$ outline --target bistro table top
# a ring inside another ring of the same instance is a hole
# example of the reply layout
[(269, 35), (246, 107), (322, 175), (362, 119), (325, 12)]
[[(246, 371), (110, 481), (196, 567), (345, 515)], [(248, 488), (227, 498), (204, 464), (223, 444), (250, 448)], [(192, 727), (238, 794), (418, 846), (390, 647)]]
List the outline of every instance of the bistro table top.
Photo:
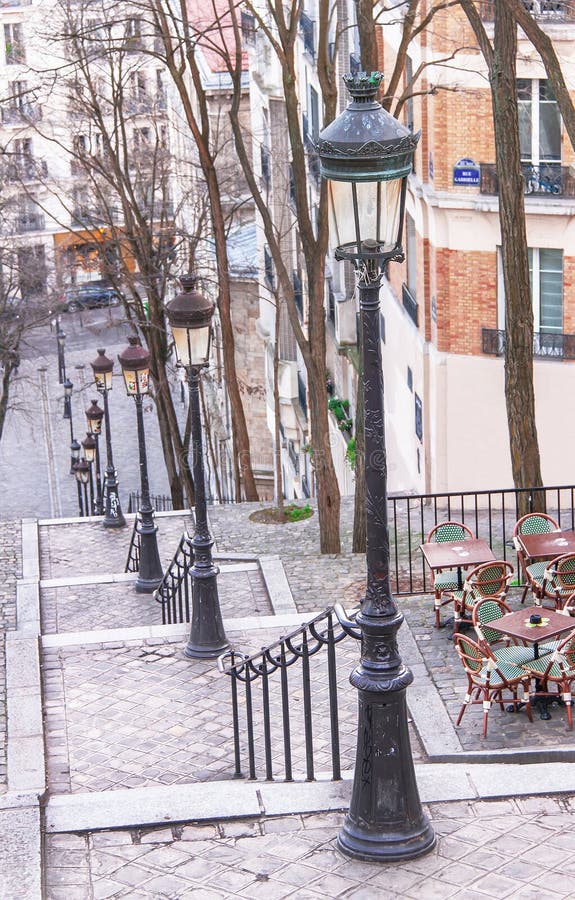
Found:
[(431, 569), (462, 567), (467, 567), (494, 560), (495, 556), (486, 541), (479, 539), (469, 539), (465, 540), (432, 542), (420, 544), (420, 548), (424, 557)]
[[(514, 612), (509, 613), (498, 619), (493, 623), (493, 627), (503, 634), (535, 644), (575, 628), (575, 619), (550, 609), (542, 607), (526, 607)], [(530, 616), (535, 613), (542, 617), (542, 624), (536, 625), (530, 624)]]
[(560, 555), (575, 552), (575, 531), (571, 530), (565, 531), (557, 531), (539, 534), (521, 534), (516, 536), (519, 543), (524, 551), (526, 556), (530, 558), (552, 559)]

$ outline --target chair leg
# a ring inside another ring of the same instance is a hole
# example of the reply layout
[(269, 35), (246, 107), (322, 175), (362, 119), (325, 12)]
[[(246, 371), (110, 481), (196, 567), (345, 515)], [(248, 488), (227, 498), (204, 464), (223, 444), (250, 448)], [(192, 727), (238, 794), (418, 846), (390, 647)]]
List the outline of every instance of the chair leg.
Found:
[(571, 701), (572, 697), (571, 692), (569, 686), (564, 686), (563, 695), (563, 700), (565, 704), (566, 708), (568, 724), (568, 730), (571, 731), (573, 730), (573, 721)]
[(487, 693), (486, 695), (485, 693), (483, 703), (483, 737), (485, 738), (487, 734), (488, 718), (489, 711), (491, 706), (491, 701)]
[(524, 605), (525, 601), (529, 588), (529, 585), (530, 584), (526, 583), (521, 597), (520, 603)]
[(441, 601), (441, 597), (435, 594), (435, 599), (434, 603), (435, 607), (435, 628), (439, 629), (441, 627), (440, 618)]
[(526, 705), (526, 711), (530, 722), (533, 722), (533, 718), (530, 697), (529, 682), (527, 685), (523, 684), (523, 699)]

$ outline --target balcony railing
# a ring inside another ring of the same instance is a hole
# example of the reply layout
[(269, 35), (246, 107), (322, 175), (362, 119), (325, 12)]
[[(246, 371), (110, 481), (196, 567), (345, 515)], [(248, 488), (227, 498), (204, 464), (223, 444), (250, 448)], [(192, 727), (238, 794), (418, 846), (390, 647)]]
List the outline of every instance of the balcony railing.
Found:
[(262, 178), (263, 184), (266, 190), (271, 189), (271, 151), (266, 145), (262, 144), (260, 146), (260, 155)]
[(44, 230), (45, 224), (44, 214), (39, 213), (23, 213), (18, 216), (16, 222), (17, 231), (21, 233), (25, 232), (38, 231)]
[(292, 280), (294, 293), (294, 298), (300, 319), (303, 318), (303, 293), (301, 280), (297, 271), (293, 269), (293, 276)]
[[(567, 167), (552, 163), (544, 164), (537, 166), (527, 163), (522, 165), (525, 182), (524, 192), (528, 196), (543, 196), (548, 197), (552, 196), (575, 197), (575, 174), (571, 167)], [(480, 164), (480, 190), (481, 194), (498, 195), (499, 191), (497, 174), (495, 164)]]
[(26, 157), (19, 159), (11, 159), (6, 176), (8, 181), (15, 182), (26, 182), (34, 180), (40, 180), (47, 176), (47, 164), (45, 160), (37, 160), (32, 157)]
[[(523, 4), (533, 17), (538, 20), (553, 22), (571, 22), (575, 21), (575, 2), (572, 0), (523, 0)], [(481, 13), (484, 21), (493, 21), (494, 15), (494, 4), (495, 0), (483, 0), (481, 7)]]
[(315, 56), (315, 40), (314, 36), (315, 24), (313, 20), (303, 11), (301, 14), (299, 25), (300, 32), (303, 39), (304, 47), (305, 52), (309, 54), (312, 58)]
[(418, 325), (418, 305), (416, 299), (405, 283), (402, 286), (402, 302), (405, 309), (415, 325)]
[[(535, 332), (533, 338), (533, 353), (535, 357), (566, 359), (570, 360), (575, 359), (575, 334), (570, 334)], [(505, 355), (506, 335), (504, 330), (482, 328), (482, 351), (486, 354), (500, 356)]]
[(40, 120), (42, 116), (40, 107), (29, 103), (25, 103), (17, 106), (2, 107), (1, 112), (2, 125), (20, 125), (27, 122), (35, 122)]

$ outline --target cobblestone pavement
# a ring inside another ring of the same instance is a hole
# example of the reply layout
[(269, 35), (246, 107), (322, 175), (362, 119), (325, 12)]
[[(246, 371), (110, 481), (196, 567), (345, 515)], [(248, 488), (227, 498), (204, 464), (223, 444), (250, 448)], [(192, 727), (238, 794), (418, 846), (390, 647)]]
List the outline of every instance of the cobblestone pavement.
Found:
[[(44, 634), (110, 629), (144, 625), (162, 625), (162, 606), (149, 594), (136, 592), (134, 581), (119, 583), (68, 586), (42, 589), (42, 625)], [(271, 607), (260, 571), (226, 573), (224, 569), (219, 575), (217, 583), (221, 610), (224, 617), (244, 617), (256, 615), (271, 615), (273, 611)]]
[[(51, 792), (92, 791), (233, 777), (233, 735), (229, 677), (219, 673), (213, 661), (189, 660), (182, 655), (182, 640), (150, 639), (144, 642), (115, 642), (83, 648), (45, 648), (43, 659), (49, 785)], [(345, 640), (338, 655), (338, 685), (340, 701), (340, 737), (343, 768), (351, 769), (355, 747), (357, 708), (356, 693), (349, 688), (348, 676), (357, 661), (358, 647), (353, 639)], [(315, 762), (316, 772), (330, 771), (329, 714), (327, 691), (326, 653), (320, 653), (310, 659), (313, 708)], [(294, 774), (305, 776), (305, 757), (301, 669), (288, 669)], [(281, 768), (283, 741), (279, 676), (269, 679), (273, 748), (276, 772)], [(256, 651), (279, 636), (279, 629), (246, 633), (227, 633), (234, 644)], [(263, 778), (263, 717), (258, 712), (254, 721), (258, 775)], [(261, 710), (261, 681), (252, 686), (254, 709)], [(424, 759), (416, 737), (412, 734), (413, 753), (418, 761)], [(245, 715), (245, 702), (240, 688), (241, 720)], [(241, 750), (246, 765), (245, 745)]]
[(138, 831), (119, 830), (81, 835), (53, 835), (47, 837), (47, 900), (114, 900), (125, 897), (134, 900), (218, 900), (268, 898), (371, 900), (402, 898), (417, 900), (485, 900), (492, 897), (513, 900), (553, 900), (573, 896), (575, 833), (575, 808), (572, 800), (541, 798), (487, 802), (434, 804), (428, 808), (438, 839), (435, 850), (416, 860), (386, 866), (349, 860), (335, 847), (335, 837), (344, 816), (332, 813), (291, 816), (252, 821), (193, 824)]
[(6, 694), (6, 660), (5, 639), (6, 631), (16, 629), (16, 579), (22, 575), (21, 540), (21, 529), (20, 522), (12, 521), (2, 521), (0, 525), (0, 699), (0, 747), (0, 792), (4, 792), (6, 788), (6, 755), (7, 725), (6, 706), (3, 699)]

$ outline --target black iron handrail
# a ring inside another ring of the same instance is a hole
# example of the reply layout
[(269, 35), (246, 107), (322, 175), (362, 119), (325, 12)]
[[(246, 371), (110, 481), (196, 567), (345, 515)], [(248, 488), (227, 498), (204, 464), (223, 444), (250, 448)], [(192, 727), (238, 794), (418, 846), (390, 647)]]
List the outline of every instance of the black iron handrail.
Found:
[[(290, 691), (289, 672), (294, 664), (301, 663), (302, 712), (305, 753), (305, 776), (307, 781), (313, 781), (315, 776), (313, 715), (319, 704), (314, 704), (309, 659), (325, 647), (327, 654), (327, 697), (329, 710), (331, 775), (334, 781), (341, 779), (340, 739), (335, 645), (349, 635), (358, 637), (353, 628), (353, 622), (342, 615), (340, 623), (336, 607), (330, 607), (314, 618), (255, 654), (246, 655), (236, 650), (229, 651), (218, 659), (218, 669), (231, 678), (231, 686), (234, 738), (235, 777), (244, 777), (242, 753), (247, 754), (248, 777), (253, 780), (258, 777), (256, 725), (255, 716), (257, 712), (255, 695), (256, 685), (261, 688), (260, 702), (263, 715), (263, 751), (265, 780), (274, 780), (281, 765), (285, 781), (294, 781), (293, 742), (294, 694)], [(279, 697), (281, 705), (281, 727), (278, 719), (272, 715), (271, 693), (277, 683), (270, 678), (279, 672)], [(243, 685), (245, 703), (239, 700), (240, 685)], [(325, 694), (322, 680), (320, 697)], [(241, 720), (245, 714), (245, 724)]]
[(141, 540), (139, 526), (141, 522), (139, 514), (136, 514), (130, 540), (126, 564), (124, 570), (126, 573), (131, 572), (139, 572), (141, 547)]
[(185, 530), (172, 560), (165, 572), (162, 581), (154, 593), (154, 598), (162, 607), (162, 624), (186, 623), (190, 621), (191, 595), (191, 581), (190, 570), (194, 561), (194, 554), (189, 533)]

